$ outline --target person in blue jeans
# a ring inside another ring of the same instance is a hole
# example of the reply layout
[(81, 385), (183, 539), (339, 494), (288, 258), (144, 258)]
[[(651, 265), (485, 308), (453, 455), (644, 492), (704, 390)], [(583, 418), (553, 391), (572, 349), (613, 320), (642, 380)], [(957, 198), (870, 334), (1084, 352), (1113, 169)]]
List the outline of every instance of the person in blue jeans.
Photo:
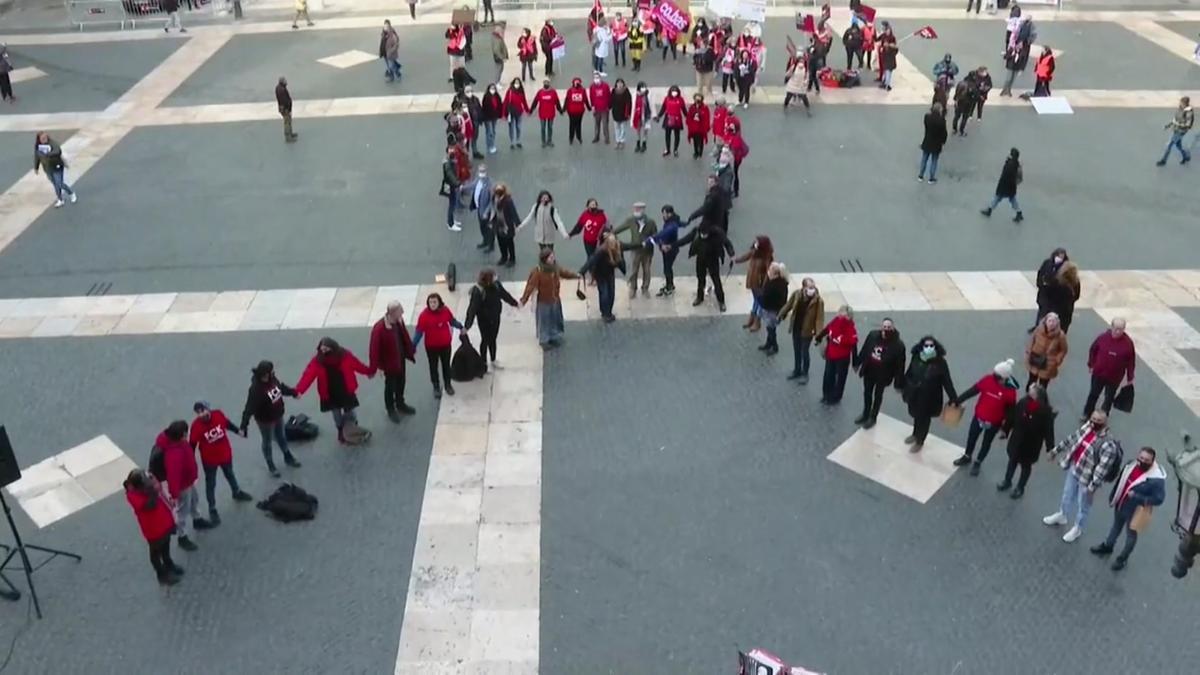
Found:
[(447, 148), (446, 155), (442, 165), (443, 177), (442, 191), (448, 199), (447, 216), (447, 228), (452, 231), (461, 231), (461, 223), (455, 219), (455, 213), (458, 208), (458, 200), (461, 182), (458, 178), (456, 160), (457, 147), (450, 143)]
[(290, 451), (284, 428), (285, 411), (284, 396), (296, 398), (297, 394), (294, 389), (282, 383), (276, 378), (272, 361), (262, 360), (252, 371), (252, 377), (239, 429), (242, 435), (246, 435), (249, 422), (252, 416), (259, 428), (262, 439), (262, 452), (269, 471), (273, 477), (280, 477), (272, 456), (272, 439), (278, 444), (287, 465), (298, 469), (301, 465), (294, 457)]
[(1194, 124), (1194, 112), (1190, 104), (1190, 97), (1183, 96), (1174, 117), (1164, 128), (1172, 131), (1172, 136), (1166, 147), (1162, 156), (1156, 164), (1158, 166), (1164, 166), (1170, 155), (1172, 148), (1177, 148), (1182, 156), (1181, 164), (1187, 164), (1191, 158), (1191, 154), (1183, 145), (1183, 140)]
[(981, 214), (987, 217), (991, 216), (993, 210), (1002, 199), (1007, 199), (1015, 212), (1013, 222), (1021, 222), (1024, 217), (1016, 198), (1018, 186), (1023, 181), (1023, 173), (1019, 158), (1019, 152), (1018, 148), (1011, 148), (1009, 156), (1006, 160), (1001, 172), (993, 198), (988, 206), (981, 210)]
[(398, 59), (399, 37), (389, 20), (385, 20), (381, 36), (380, 50), (380, 56), (385, 62), (385, 76), (388, 82), (392, 82), (401, 77), (401, 65)]
[(65, 169), (67, 165), (62, 155), (61, 148), (46, 132), (42, 131), (37, 134), (35, 143), (34, 170), (35, 175), (42, 170), (54, 188), (56, 198), (55, 207), (60, 207), (64, 205), (63, 196), (64, 191), (68, 196), (73, 204), (77, 201), (77, 196), (70, 186), (65, 181)]
[(939, 156), (948, 137), (944, 108), (941, 103), (934, 103), (931, 109), (924, 117), (924, 135), (921, 145), (922, 155), (919, 167), (918, 182), (924, 182), (926, 178), (926, 169), (929, 168), (928, 179), (929, 184), (936, 184), (936, 178)]
[(606, 324), (615, 321), (613, 307), (615, 299), (615, 274), (618, 269), (625, 275), (626, 269), (620, 243), (611, 231), (605, 231), (599, 245), (578, 273), (582, 277), (590, 272), (596, 284), (601, 315)]

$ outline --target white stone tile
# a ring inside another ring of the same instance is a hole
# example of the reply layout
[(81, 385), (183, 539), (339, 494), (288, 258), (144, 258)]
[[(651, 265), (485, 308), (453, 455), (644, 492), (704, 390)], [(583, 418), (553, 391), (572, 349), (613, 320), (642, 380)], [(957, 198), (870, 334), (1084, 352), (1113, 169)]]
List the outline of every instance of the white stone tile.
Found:
[(423, 661), (407, 662), (397, 661), (393, 675), (464, 675), (467, 671), (467, 664), (460, 659), (448, 661)]
[(416, 306), (418, 285), (381, 286), (377, 288), (370, 315), (373, 321), (383, 316), (389, 303), (394, 300), (401, 302), (404, 310), (406, 323), (414, 324), (419, 310)]
[(542, 450), (542, 426), (540, 422), (493, 422), (488, 426), (487, 449), (488, 454), (513, 453), (533, 453), (540, 454)]
[(12, 299), (0, 299), (0, 320), (7, 318), (11, 315), (11, 312), (18, 308), (23, 300), (14, 298)]
[(176, 299), (177, 293), (154, 293), (138, 295), (129, 310), (130, 314), (161, 314), (167, 312)]
[(17, 68), (10, 72), (10, 79), (13, 84), (17, 84), (48, 76), (45, 72), (35, 66), (25, 66), (27, 67)]
[(920, 453), (910, 453), (903, 440), (911, 430), (911, 426), (882, 414), (875, 428), (868, 430), (858, 430), (828, 456), (830, 460), (921, 503), (926, 503), (955, 472), (952, 461), (962, 453), (962, 449), (931, 434), (927, 438)]
[(320, 63), (340, 69), (346, 69), (376, 60), (378, 57), (358, 49), (348, 51), (316, 60)]
[(217, 296), (216, 292), (187, 292), (183, 293), (179, 293), (168, 310), (168, 314), (179, 313), (196, 313), (208, 311), (211, 307)]
[(489, 487), (484, 490), (482, 495), (481, 522), (493, 524), (511, 524), (540, 523), (541, 499), (541, 486), (504, 486), (502, 487)]
[(21, 338), (30, 337), (45, 318), (37, 315), (32, 317), (10, 317), (0, 321), (0, 338)]
[(24, 499), (18, 499), (19, 504), (29, 517), (39, 528), (43, 528), (91, 505), (95, 500), (77, 483), (72, 479), (52, 489), (37, 495)]
[(424, 662), (457, 662), (463, 659), (469, 650), (471, 623), (471, 612), (467, 610), (411, 610), (404, 614), (398, 658), (398, 669), (400, 664)]
[(995, 286), (985, 272), (950, 272), (949, 276), (956, 284), (960, 292), (967, 300), (973, 309), (980, 310), (996, 310), (1011, 309), (1012, 307), (1004, 296)]
[(484, 487), (495, 487), (536, 486), (541, 485), (541, 454), (489, 453), (485, 459), (486, 463), (484, 477)]
[(131, 313), (123, 316), (110, 333), (115, 335), (124, 334), (149, 334), (154, 332), (165, 316), (165, 312), (153, 313)]
[(408, 594), (406, 612), (414, 609), (443, 611), (474, 608), (477, 582), (477, 572), (475, 566), (425, 566), (413, 567)]
[(492, 373), (493, 382), (492, 387), (493, 397), (506, 398), (519, 395), (540, 394), (543, 388), (542, 372), (528, 369), (501, 369)]
[(539, 675), (539, 662), (534, 660), (526, 661), (468, 661), (463, 664), (465, 675)]
[(76, 315), (74, 316), (54, 316), (48, 317), (41, 321), (31, 334), (31, 337), (39, 338), (67, 336), (72, 334), (82, 320), (82, 316)]
[(71, 476), (78, 477), (89, 471), (125, 456), (122, 450), (105, 435), (100, 435), (59, 454), (54, 458)]
[(480, 454), (435, 454), (431, 455), (426, 481), (426, 488), (457, 490), (482, 487), (485, 463), (484, 457)]
[(448, 524), (427, 526), (423, 524), (419, 527), (414, 549), (413, 567), (422, 566), (455, 567), (474, 567), (476, 560), (477, 543), (479, 528), (475, 524)]
[(469, 658), (476, 661), (535, 661), (539, 655), (539, 610), (479, 610), (472, 613)]
[(40, 318), (54, 315), (60, 298), (52, 297), (39, 297), (37, 298), (28, 298), (20, 299), (15, 306), (11, 307), (8, 313), (8, 318)]
[[(456, 424), (477, 424), (485, 427), (489, 420), (490, 410), (490, 396), (481, 399), (478, 395), (474, 397), (461, 395), (443, 395), (439, 402), (439, 423)], [(460, 387), (456, 387), (456, 391), (460, 391)]]
[(520, 394), (493, 398), (491, 406), (491, 420), (495, 422), (537, 422), (541, 420), (542, 410), (542, 397), (540, 392), (533, 394)]
[(72, 333), (75, 336), (101, 336), (110, 334), (122, 319), (121, 315), (96, 315), (96, 316), (84, 316), (77, 325)]
[(131, 311), (135, 304), (138, 296), (130, 295), (118, 295), (114, 296), (102, 296), (91, 298), (91, 302), (85, 313), (90, 316), (101, 315), (122, 315)]
[(218, 293), (211, 306), (211, 311), (244, 312), (248, 310), (256, 295), (256, 291), (226, 291)]
[(537, 610), (540, 605), (540, 565), (536, 563), (520, 563), (516, 564), (484, 565), (477, 568), (475, 586), (476, 608), (484, 610)]
[(432, 452), (433, 456), (444, 455), (475, 455), (482, 456), (488, 449), (488, 425), (484, 423), (451, 423), (444, 421), (443, 417), (439, 414), (438, 423), (435, 429)]
[(480, 519), (481, 501), (481, 490), (477, 488), (461, 490), (444, 489), (427, 487), (425, 491), (420, 520), (422, 525), (461, 524), (478, 523)]
[(56, 488), (74, 479), (62, 466), (55, 457), (51, 457), (21, 470), (22, 474), (21, 478), (5, 488), (10, 494), (19, 499), (32, 497)]
[(479, 565), (521, 563), (540, 563), (540, 524), (492, 524), (484, 523), (479, 526), (478, 533), (477, 559)]
[(123, 484), (131, 471), (138, 466), (127, 456), (123, 455), (112, 461), (88, 471), (77, 477), (76, 481), (78, 485), (96, 501), (98, 501), (123, 490)]

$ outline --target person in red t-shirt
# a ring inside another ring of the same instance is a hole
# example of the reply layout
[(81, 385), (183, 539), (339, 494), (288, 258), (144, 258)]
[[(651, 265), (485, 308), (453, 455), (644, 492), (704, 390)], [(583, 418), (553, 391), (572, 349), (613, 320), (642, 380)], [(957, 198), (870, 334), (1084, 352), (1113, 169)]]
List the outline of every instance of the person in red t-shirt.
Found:
[(536, 109), (540, 124), (540, 128), (542, 147), (553, 147), (553, 127), (555, 117), (563, 111), (563, 107), (560, 101), (557, 91), (553, 87), (548, 79), (543, 82), (543, 87), (534, 94), (531, 107)]
[(418, 316), (413, 343), (414, 349), (425, 339), (431, 380), (434, 392), (434, 397), (440, 399), (442, 395), (442, 388), (439, 380), (438, 365), (440, 361), (445, 384), (445, 392), (449, 395), (455, 394), (451, 379), (450, 368), (452, 337), (451, 327), (462, 330), (463, 326), (453, 315), (438, 293), (432, 293), (427, 297), (426, 306)]
[(710, 128), (710, 113), (702, 95), (698, 93), (693, 96), (693, 104), (688, 108), (686, 125), (689, 140), (692, 142), (694, 151), (693, 159), (698, 159), (702, 157), (707, 141)]
[(170, 544), (171, 536), (175, 529), (175, 519), (164, 495), (159, 481), (152, 475), (139, 469), (134, 469), (128, 475), (123, 484), (127, 500), (135, 515), (139, 528), (148, 544), (151, 563), (160, 584), (171, 586), (178, 583), (185, 571), (170, 558)]
[(213, 410), (206, 401), (198, 401), (192, 406), (197, 416), (191, 424), (189, 434), (189, 444), (194, 448), (198, 448), (205, 477), (206, 498), (209, 510), (209, 521), (213, 526), (220, 525), (220, 518), (215, 505), (215, 491), (218, 469), (223, 473), (233, 494), (233, 500), (244, 502), (252, 500), (252, 496), (241, 490), (233, 470), (231, 444), (226, 432), (242, 433), (237, 425), (232, 422), (220, 409)]
[(569, 234), (570, 238), (582, 233), (586, 255), (589, 260), (595, 251), (604, 230), (608, 228), (608, 222), (606, 214), (599, 206), (598, 201), (594, 198), (590, 198), (586, 203), (585, 209), (578, 219), (576, 224)]
[(826, 362), (823, 380), (823, 395), (820, 402), (827, 405), (837, 405), (843, 397), (845, 385), (852, 359), (857, 347), (858, 339), (852, 308), (848, 305), (841, 305), (837, 314), (814, 338), (814, 344), (819, 344), (823, 339), (827, 340), (824, 354)]
[(612, 91), (610, 85), (602, 79), (601, 74), (597, 72), (593, 76), (593, 82), (589, 88), (589, 96), (592, 107), (594, 122), (594, 134), (593, 143), (599, 143), (602, 128), (605, 145), (610, 143), (610, 106)]
[(583, 86), (581, 78), (574, 78), (571, 85), (567, 90), (564, 96), (563, 110), (567, 113), (569, 124), (569, 145), (575, 141), (582, 143), (582, 120), (584, 113), (592, 109), (592, 105), (589, 99), (587, 91)]

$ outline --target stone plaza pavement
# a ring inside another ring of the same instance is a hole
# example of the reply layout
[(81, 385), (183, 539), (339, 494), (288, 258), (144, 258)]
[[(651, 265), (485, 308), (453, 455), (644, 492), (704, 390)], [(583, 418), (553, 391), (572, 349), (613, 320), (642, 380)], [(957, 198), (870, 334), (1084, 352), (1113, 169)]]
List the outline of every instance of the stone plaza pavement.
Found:
[[(1165, 504), (1128, 570), (1116, 578), (1081, 549), (1108, 527), (1107, 509), (1095, 507), (1086, 538), (1069, 548), (1036, 520), (1057, 501), (1058, 470), (1039, 466), (1024, 502), (993, 501), (999, 446), (980, 485), (946, 467), (966, 432), (940, 427), (919, 461), (902, 452), (905, 413), (889, 394), (885, 422), (871, 434), (853, 431), (857, 385), (835, 412), (786, 381), (788, 349), (767, 363), (732, 326), (751, 304), (739, 272), (727, 278), (728, 318), (710, 302), (694, 308), (690, 260), (680, 258), (673, 299), (617, 297), (618, 325), (600, 327), (594, 292), (582, 303), (563, 285), (568, 345), (545, 356), (535, 344), (532, 312), (506, 308), (498, 371), (435, 402), (420, 357), (407, 378), (416, 416), (392, 427), (377, 408), (378, 384), (363, 386), (363, 423), (377, 432), (369, 449), (338, 449), (328, 433), (299, 451), (305, 467), (286, 475), (323, 499), (314, 524), (281, 526), (221, 501), (225, 522), (184, 559), (187, 581), (168, 592), (155, 589), (118, 482), (158, 430), (205, 398), (237, 416), (248, 368), (269, 357), (289, 384), (325, 333), (365, 357), (367, 330), (393, 298), (403, 301), (410, 323), (427, 294), (439, 291), (462, 319), (470, 275), (487, 263), (472, 251), (473, 214), (454, 238), (435, 225), (446, 211), (435, 193), (442, 111), (449, 106), (438, 13), (410, 20), (396, 11), (405, 80), (385, 88), (374, 52), (382, 16), (337, 17), (296, 32), (285, 22), (194, 26), (185, 38), (149, 31), (5, 36), (19, 70), (18, 105), (0, 111), (0, 340), (7, 379), (0, 406), (26, 477), (6, 490), (27, 540), (83, 553), (83, 564), (55, 560), (36, 574), (47, 620), (25, 627), (19, 605), (6, 606), (0, 644), (17, 634), (13, 672), (159, 672), (133, 655), (169, 656), (173, 672), (555, 673), (724, 672), (736, 645), (761, 646), (828, 672), (1177, 672), (1171, 628), (1194, 613), (1195, 589), (1165, 577), (1172, 543)], [(910, 341), (929, 331), (946, 341), (960, 391), (1005, 356), (1018, 358), (1034, 305), (1033, 268), (1057, 244), (1081, 264), (1083, 289), (1067, 372), (1052, 388), (1060, 437), (1069, 433), (1086, 391), (1085, 345), (1114, 316), (1126, 318), (1140, 356), (1138, 410), (1113, 422), (1123, 441), (1167, 449), (1200, 410), (1200, 288), (1192, 169), (1152, 167), (1171, 108), (1200, 82), (1192, 53), (1200, 12), (1059, 12), (1034, 8), (1043, 41), (1061, 51), (1056, 89), (1076, 115), (1039, 119), (1019, 100), (991, 97), (985, 122), (946, 148), (939, 186), (916, 186), (911, 179), (932, 62), (949, 49), (964, 68), (987, 63), (997, 79), (1000, 20), (942, 8), (879, 8), (903, 32), (935, 24), (939, 41), (906, 40), (892, 93), (869, 88), (822, 92), (813, 120), (779, 112), (784, 35), (795, 35), (790, 10), (772, 9), (765, 30), (770, 74), (743, 116), (752, 149), (732, 227), (740, 251), (758, 231), (769, 234), (794, 276), (816, 279), (830, 314), (843, 302), (857, 309), (861, 331), (890, 313)], [(599, 194), (614, 219), (636, 198), (690, 212), (701, 197), (702, 165), (657, 158), (610, 158), (611, 148), (537, 150), (531, 148), (488, 157), (492, 173), (514, 184), (522, 215), (541, 186), (553, 190), (569, 225), (586, 196)], [(42, 128), (61, 140), (81, 202), (53, 210), (45, 178), (28, 174), (28, 138)], [(1025, 225), (977, 215), (1009, 146), (1023, 147)], [(549, 16), (575, 40), (562, 72), (585, 75), (579, 11), (503, 13), (510, 26), (535, 26)], [(290, 81), (301, 142), (282, 145), (271, 87), (281, 73)], [(235, 441), (239, 478), (256, 497), (273, 489), (251, 441)], [(672, 82), (690, 83), (689, 66), (652, 57), (641, 75), (659, 96)], [(1115, 629), (1145, 641), (1099, 663), (1087, 639)], [(518, 294), (535, 249), (526, 231), (517, 243), (521, 265), (501, 278)], [(459, 262), (461, 287), (451, 294), (436, 277), (449, 258)], [(328, 424), (309, 397), (288, 406)], [(565, 265), (583, 262), (574, 242), (559, 247)]]

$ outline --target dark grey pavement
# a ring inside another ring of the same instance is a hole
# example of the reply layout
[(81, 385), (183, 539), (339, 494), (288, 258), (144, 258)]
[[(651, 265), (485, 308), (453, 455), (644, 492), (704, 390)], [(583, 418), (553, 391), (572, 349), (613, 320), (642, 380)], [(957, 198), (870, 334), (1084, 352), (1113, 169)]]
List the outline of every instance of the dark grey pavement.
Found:
[[(411, 373), (408, 399), (419, 413), (395, 427), (383, 416), (381, 382), (362, 382), (360, 420), (376, 433), (369, 447), (339, 448), (328, 415), (320, 414), (315, 392), (287, 404), (289, 413), (306, 412), (321, 425), (322, 435), (310, 444), (293, 446), (304, 467), (284, 470), (284, 480), (294, 481), (321, 498), (320, 513), (312, 523), (282, 525), (249, 504), (233, 504), (222, 478), (217, 490), (224, 522), (216, 531), (198, 533), (199, 552), (173, 554), (187, 572), (184, 582), (167, 593), (156, 585), (136, 523), (121, 492), (38, 532), (14, 503), (14, 514), (27, 542), (69, 549), (85, 557), (81, 564), (58, 559), (35, 573), (45, 620), (28, 627), (19, 639), (8, 671), (15, 673), (142, 673), (391, 672), (394, 665), (436, 412), (423, 370)], [(23, 467), (104, 432), (136, 462), (144, 465), (155, 436), (173, 418), (191, 419), (191, 402), (204, 398), (239, 420), (251, 367), (262, 358), (273, 359), (282, 378), (293, 385), (321, 335), (313, 332), (33, 340), (5, 343), (7, 381), (34, 384), (26, 388), (7, 387), (0, 397), (7, 429)], [(252, 423), (249, 439), (234, 438), (235, 466), (243, 487), (260, 500), (275, 487), (262, 462), (257, 431)], [(24, 624), (25, 606), (0, 603), (0, 641), (7, 645)], [(331, 334), (365, 359), (367, 332), (342, 330)]]
[[(1167, 574), (1176, 542), (1168, 527), (1169, 506), (1159, 511), (1126, 570), (1116, 575), (1086, 550), (1108, 531), (1110, 510), (1097, 506), (1081, 541), (1069, 546), (1039, 520), (1057, 507), (1063, 473), (1050, 463), (1038, 465), (1024, 500), (1013, 501), (993, 489), (1003, 470), (1004, 446), (995, 447), (979, 479), (957, 474), (924, 506), (827, 461), (826, 455), (852, 433), (861, 389), (852, 381), (842, 406), (831, 411), (820, 406), (817, 382), (803, 388), (783, 379), (791, 362), (787, 348), (771, 360), (730, 319), (701, 321), (570, 325), (567, 348), (549, 354), (545, 366), (541, 668), (552, 673), (641, 672), (650, 663), (663, 672), (718, 672), (739, 647), (762, 646), (793, 662), (829, 673), (1190, 673), (1171, 646), (1195, 609), (1191, 582), (1177, 583)], [(956, 385), (964, 389), (1002, 357), (1018, 355), (1027, 315), (1003, 313), (897, 314), (901, 334), (911, 342), (927, 330), (945, 337)], [(1146, 443), (1164, 449), (1176, 440), (1174, 428), (1189, 412), (1145, 369), (1141, 371), (1136, 414), (1114, 418), (1114, 429), (1128, 449)], [(1060, 412), (1056, 434), (1069, 433), (1086, 390), (1081, 351), (1102, 323), (1092, 315), (1080, 315), (1072, 332), (1073, 348), (1065, 374), (1049, 388)], [(888, 392), (883, 412), (907, 420), (895, 392)], [(932, 433), (962, 444), (966, 428), (948, 431), (936, 423)], [(614, 402), (606, 414), (596, 415), (596, 401)], [(880, 317), (858, 317), (863, 330)], [(1112, 647), (1096, 652), (1099, 635)]]

